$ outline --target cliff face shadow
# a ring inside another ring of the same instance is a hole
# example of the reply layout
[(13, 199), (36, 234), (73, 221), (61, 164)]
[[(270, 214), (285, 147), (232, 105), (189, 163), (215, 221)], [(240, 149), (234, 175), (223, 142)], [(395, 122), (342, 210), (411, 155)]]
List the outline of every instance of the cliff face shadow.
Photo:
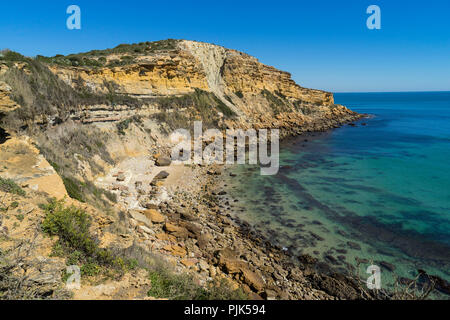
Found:
[(10, 135), (2, 128), (0, 126), (0, 144), (1, 144), (5, 143), (9, 138), (10, 140)]

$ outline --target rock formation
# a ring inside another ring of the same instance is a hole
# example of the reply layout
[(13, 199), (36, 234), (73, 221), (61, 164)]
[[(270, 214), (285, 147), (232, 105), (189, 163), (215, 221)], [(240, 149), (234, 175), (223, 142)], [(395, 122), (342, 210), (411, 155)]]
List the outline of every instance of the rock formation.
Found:
[[(140, 257), (161, 254), (180, 271), (196, 272), (203, 286), (212, 279), (225, 279), (234, 286), (242, 287), (251, 298), (332, 298), (332, 294), (312, 286), (297, 267), (282, 267), (284, 254), (272, 246), (262, 247), (237, 228), (214, 203), (213, 180), (220, 177), (222, 168), (175, 166), (169, 157), (172, 144), (167, 134), (178, 128), (191, 128), (193, 121), (203, 120), (205, 127), (223, 129), (232, 128), (280, 128), (282, 137), (309, 131), (323, 131), (361, 117), (343, 106), (335, 104), (332, 93), (301, 87), (292, 80), (290, 74), (265, 65), (247, 54), (207, 43), (179, 40), (168, 40), (120, 46), (112, 49), (65, 56), (27, 58), (17, 54), (0, 58), (0, 174), (6, 186), (1, 192), (0, 218), (9, 213), (15, 213), (18, 221), (10, 220), (1, 228), (10, 242), (27, 239), (26, 229), (32, 222), (39, 237), (42, 253), (33, 252), (32, 257), (49, 256), (55, 248), (55, 240), (46, 240), (39, 231), (45, 214), (37, 205), (52, 197), (71, 197), (69, 204), (83, 207), (94, 219), (93, 231), (102, 248), (141, 249)], [(131, 281), (129, 273), (121, 280), (94, 287), (89, 286), (74, 296), (80, 298), (142, 297), (150, 285), (141, 271), (132, 271), (140, 274), (138, 283)], [(21, 193), (10, 195), (6, 187), (14, 183), (26, 191), (26, 196)], [(51, 272), (59, 274), (64, 267), (63, 258), (44, 261), (56, 261)], [(57, 283), (51, 283), (51, 293), (56, 292)], [(15, 228), (16, 240), (7, 231)], [(26, 207), (28, 216), (22, 217), (22, 207)], [(231, 245), (240, 250), (226, 250)], [(113, 218), (104, 215), (102, 211), (109, 212)], [(268, 261), (262, 264), (261, 256)], [(249, 256), (245, 262), (241, 256)]]

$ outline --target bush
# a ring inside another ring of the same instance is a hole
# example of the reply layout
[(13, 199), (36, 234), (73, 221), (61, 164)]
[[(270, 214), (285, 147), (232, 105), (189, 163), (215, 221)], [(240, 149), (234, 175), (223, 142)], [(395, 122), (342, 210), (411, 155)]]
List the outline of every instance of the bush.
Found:
[(171, 300), (243, 300), (247, 298), (241, 289), (231, 290), (227, 284), (223, 281), (212, 284), (207, 288), (204, 288), (194, 283), (191, 276), (187, 274), (175, 274), (163, 269), (150, 272), (151, 288), (148, 292), (148, 296), (159, 298), (163, 298)]
[(118, 130), (118, 134), (124, 136), (125, 134), (125, 130), (126, 130), (130, 127), (128, 126), (132, 123), (135, 123), (142, 124), (142, 121), (140, 117), (138, 116), (134, 116), (132, 117), (127, 119), (120, 122), (116, 124), (116, 126)]
[(9, 207), (11, 209), (16, 209), (19, 205), (20, 204), (16, 201), (15, 201), (11, 203)]
[[(66, 56), (58, 55), (51, 57), (37, 56), (36, 59), (41, 62), (49, 64), (56, 64), (64, 66), (89, 67), (101, 67), (106, 66), (111, 67), (128, 65), (135, 62), (135, 57), (140, 55), (149, 54), (160, 51), (170, 51), (175, 49), (176, 47), (177, 40), (169, 39), (155, 42), (143, 42), (135, 44), (121, 44), (114, 48), (102, 50), (93, 50), (88, 52), (77, 54), (71, 54)], [(123, 55), (119, 60), (112, 60), (107, 66), (105, 56), (112, 55), (112, 54)]]
[(136, 243), (133, 243), (133, 245), (127, 248), (117, 252), (117, 256), (122, 256), (128, 263), (129, 266), (137, 266), (148, 271), (151, 282), (151, 287), (147, 294), (153, 297), (170, 299), (205, 300), (203, 299), (214, 300), (238, 300), (247, 298), (245, 294), (240, 290), (233, 290), (226, 284), (225, 280), (211, 284), (206, 288), (204, 288), (194, 282), (191, 275), (186, 273), (177, 275), (174, 271), (174, 267), (159, 254), (154, 252), (149, 252)]
[(96, 187), (93, 183), (89, 182), (82, 182), (74, 178), (71, 178), (66, 176), (62, 176), (62, 179), (68, 194), (70, 198), (77, 200), (83, 203), (89, 202), (98, 205), (103, 205), (103, 207), (108, 207), (109, 204), (104, 200), (103, 196), (105, 196), (110, 202), (117, 203), (117, 195), (109, 191)]
[(132, 267), (132, 263), (128, 263), (125, 259), (118, 257), (106, 249), (99, 248), (98, 242), (89, 232), (91, 221), (90, 216), (83, 210), (74, 206), (64, 207), (64, 201), (51, 200), (49, 204), (39, 206), (44, 210), (46, 214), (41, 226), (43, 232), (51, 236), (58, 236), (58, 240), (54, 245), (50, 256), (54, 256), (65, 257), (68, 265), (79, 265), (83, 276), (94, 276), (100, 274), (107, 276), (111, 276), (120, 275)]
[(77, 200), (81, 202), (85, 202), (79, 182), (73, 179), (66, 177), (62, 176), (62, 179), (67, 192), (70, 198)]
[(27, 58), (22, 55), (19, 53), (6, 49), (1, 51), (0, 52), (0, 60), (12, 62), (21, 62), (26, 61)]
[(58, 241), (53, 248), (52, 255), (66, 256), (68, 265), (82, 265), (81, 269), (84, 274), (89, 275), (95, 275), (102, 272), (106, 273), (111, 269), (117, 272), (123, 272), (130, 268), (132, 264), (120, 257), (118, 257), (108, 250), (98, 246), (98, 241), (90, 235), (89, 230), (91, 223), (91, 217), (82, 209), (74, 206), (64, 207), (64, 200), (51, 200), (48, 204), (41, 207), (45, 210), (46, 215), (42, 224), (42, 231), (50, 236), (58, 236)]
[(24, 191), (12, 180), (8, 179), (4, 179), (0, 177), (0, 190), (7, 193), (10, 193), (22, 196), (26, 196), (25, 191)]
[(273, 109), (274, 115), (276, 115), (282, 112), (284, 112), (289, 111), (289, 107), (286, 103), (285, 97), (276, 91), (275, 93), (279, 94), (278, 95), (278, 96), (275, 95), (266, 89), (265, 89), (261, 91), (261, 93), (266, 99), (269, 103), (270, 107)]

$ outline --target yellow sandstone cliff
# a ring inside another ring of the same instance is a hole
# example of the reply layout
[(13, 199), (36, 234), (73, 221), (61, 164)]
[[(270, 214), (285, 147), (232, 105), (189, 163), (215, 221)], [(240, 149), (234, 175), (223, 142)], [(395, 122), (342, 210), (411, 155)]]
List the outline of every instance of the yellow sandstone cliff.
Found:
[[(320, 112), (335, 106), (332, 94), (324, 91), (304, 88), (295, 83), (288, 72), (280, 71), (273, 67), (262, 64), (255, 58), (244, 53), (207, 43), (188, 41), (178, 41), (172, 50), (162, 50), (136, 56), (132, 63), (123, 66), (94, 68), (86, 67), (66, 67), (52, 64), (50, 68), (60, 79), (74, 87), (82, 85), (97, 93), (108, 93), (108, 87), (104, 83), (113, 83), (117, 85), (117, 93), (130, 95), (138, 98), (185, 95), (199, 89), (212, 93), (243, 120), (238, 122), (257, 123), (261, 121), (260, 117), (290, 113), (302, 120), (305, 115), (305, 108)], [(113, 54), (106, 57), (108, 62), (126, 57), (128, 54)], [(352, 114), (348, 109), (338, 106), (339, 113)], [(280, 109), (275, 112), (274, 107)]]

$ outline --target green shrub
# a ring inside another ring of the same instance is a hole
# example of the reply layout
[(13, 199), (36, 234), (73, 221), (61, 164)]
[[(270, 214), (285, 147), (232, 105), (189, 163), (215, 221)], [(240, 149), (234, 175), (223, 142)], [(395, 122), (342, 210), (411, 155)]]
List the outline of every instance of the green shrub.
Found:
[(16, 209), (19, 205), (20, 204), (16, 201), (15, 201), (11, 203), (9, 207), (11, 209)]
[(276, 115), (282, 112), (286, 112), (290, 109), (284, 96), (279, 93), (278, 94), (282, 96), (276, 96), (266, 89), (265, 89), (261, 91), (261, 93), (266, 99), (269, 103), (270, 107), (272, 108), (275, 115)]
[(27, 60), (28, 59), (19, 53), (6, 49), (1, 51), (0, 52), (0, 60), (11, 62), (22, 62)]
[(117, 204), (117, 195), (107, 190), (102, 189), (97, 187), (91, 182), (82, 182), (74, 178), (70, 178), (62, 175), (63, 182), (66, 188), (68, 194), (71, 198), (79, 201), (85, 203), (87, 202), (98, 205), (102, 205), (104, 207), (108, 207), (109, 204), (104, 200), (103, 195), (110, 201)]
[(0, 190), (7, 193), (10, 193), (22, 196), (26, 196), (25, 191), (23, 191), (21, 187), (16, 184), (13, 180), (8, 179), (4, 179), (0, 177)]
[(121, 135), (125, 135), (125, 130), (127, 130), (128, 129), (130, 124), (133, 123), (143, 124), (142, 123), (142, 121), (140, 117), (138, 116), (134, 116), (132, 117), (127, 119), (120, 122), (116, 124), (116, 126), (118, 130), (118, 134)]
[(216, 108), (221, 111), (223, 115), (227, 117), (231, 117), (235, 116), (235, 114), (227, 105), (214, 95), (213, 97), (216, 103)]
[(70, 198), (77, 200), (81, 202), (85, 202), (82, 191), (80, 186), (80, 182), (74, 179), (67, 177), (62, 176), (62, 179), (67, 192)]
[(42, 231), (50, 236), (58, 236), (58, 241), (53, 248), (52, 255), (59, 256), (65, 256), (68, 265), (82, 265), (81, 269), (87, 275), (94, 275), (103, 272), (107, 272), (108, 268), (118, 272), (123, 272), (127, 270), (131, 264), (107, 250), (98, 246), (98, 241), (88, 232), (91, 225), (91, 218), (83, 209), (72, 206), (65, 207), (63, 200), (51, 200), (48, 204), (40, 206), (45, 210), (46, 215), (42, 223)]
[(187, 274), (175, 274), (163, 269), (150, 271), (151, 288), (148, 292), (148, 296), (159, 298), (163, 298), (171, 300), (243, 300), (247, 298), (241, 289), (235, 290), (230, 289), (228, 285), (223, 281), (212, 283), (209, 287), (204, 288), (192, 281), (192, 277)]
[(65, 66), (88, 67), (101, 67), (106, 66), (106, 59), (105, 56), (116, 54), (126, 54), (119, 60), (112, 60), (107, 66), (109, 67), (129, 65), (135, 62), (135, 57), (140, 55), (149, 54), (160, 51), (170, 51), (175, 49), (176, 47), (177, 40), (169, 39), (155, 42), (143, 42), (135, 44), (121, 44), (114, 48), (102, 50), (93, 50), (88, 52), (76, 54), (71, 54), (66, 56), (58, 55), (51, 57), (37, 56), (36, 60), (49, 64), (55, 64)]
[(87, 263), (85, 263), (80, 269), (82, 275), (89, 276), (94, 276), (99, 274), (103, 271), (102, 270), (101, 266), (95, 263), (89, 262)]

